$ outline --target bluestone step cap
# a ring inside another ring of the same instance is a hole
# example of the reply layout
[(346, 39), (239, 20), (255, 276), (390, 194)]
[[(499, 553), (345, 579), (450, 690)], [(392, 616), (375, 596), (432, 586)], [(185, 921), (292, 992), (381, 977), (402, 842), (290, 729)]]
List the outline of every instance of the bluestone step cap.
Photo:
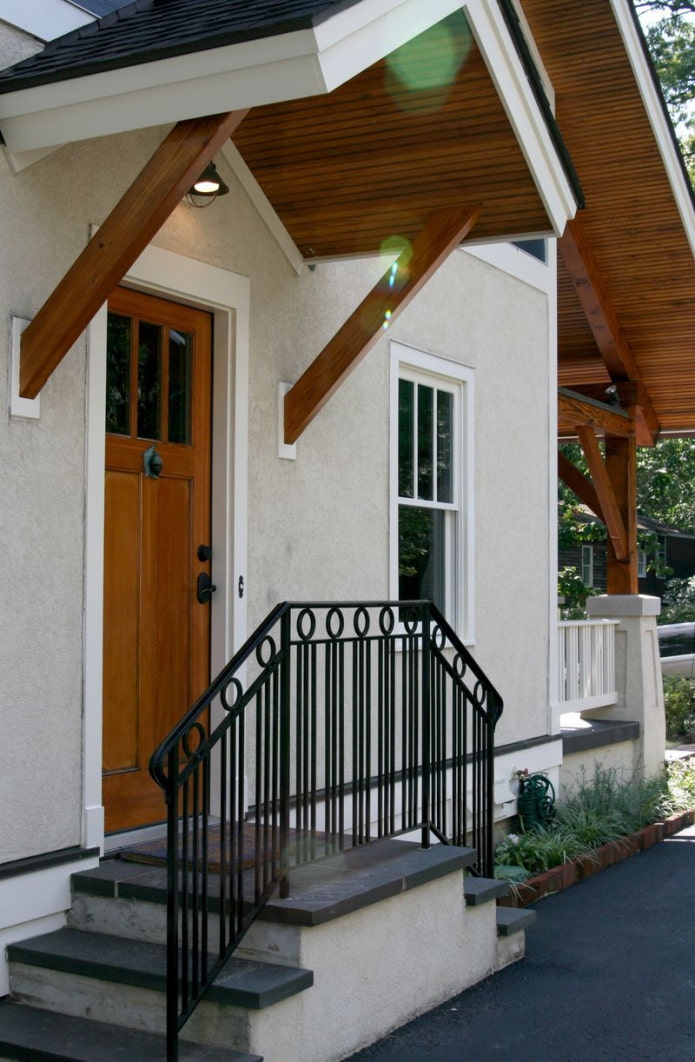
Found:
[(510, 936), (528, 928), (535, 922), (537, 916), (535, 910), (498, 907), (496, 911), (497, 930), (499, 936)]
[[(45, 935), (9, 945), (7, 951), (9, 961), (94, 978), (109, 982), (132, 985), (161, 992), (166, 991), (166, 946), (74, 929), (65, 928)], [(299, 968), (236, 958), (232, 956), (207, 992), (206, 998), (217, 1002), (260, 1010), (313, 985), (313, 972)]]
[[(0, 1003), (0, 1056), (30, 1062), (123, 1062), (166, 1062), (166, 1041), (164, 1036), (80, 1018), (67, 1016), (5, 1001)], [(181, 1040), (179, 1044), (179, 1062), (263, 1062), (261, 1056), (203, 1045)]]

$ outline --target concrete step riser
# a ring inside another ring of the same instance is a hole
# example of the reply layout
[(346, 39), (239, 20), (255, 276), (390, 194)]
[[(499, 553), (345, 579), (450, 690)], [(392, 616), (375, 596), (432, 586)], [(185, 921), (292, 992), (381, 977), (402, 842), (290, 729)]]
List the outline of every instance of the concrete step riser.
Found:
[[(104, 981), (90, 977), (13, 962), (11, 973), (12, 998), (18, 1002), (70, 1016), (90, 1019), (147, 1032), (164, 1033), (166, 1020), (166, 998), (163, 992), (136, 986)], [(182, 1039), (242, 1051), (249, 1051), (249, 1012), (242, 1008), (203, 1001), (182, 1032)]]

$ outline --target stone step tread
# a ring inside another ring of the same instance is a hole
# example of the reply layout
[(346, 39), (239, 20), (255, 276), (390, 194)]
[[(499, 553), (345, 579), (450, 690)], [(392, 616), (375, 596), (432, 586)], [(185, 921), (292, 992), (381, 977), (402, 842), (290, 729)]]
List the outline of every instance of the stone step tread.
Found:
[(465, 877), (464, 882), (464, 893), (465, 901), (468, 906), (478, 906), (509, 895), (510, 889), (508, 883), (497, 879), (478, 877)]
[[(359, 846), (292, 870), (290, 876), (291, 896), (287, 899), (272, 898), (259, 914), (260, 920), (307, 926), (320, 925), (450, 873), (461, 871), (475, 862), (477, 855), (473, 848), (436, 844), (426, 849), (416, 842), (386, 840)], [(166, 873), (164, 869), (112, 858), (101, 863), (99, 867), (73, 875), (73, 889), (77, 892), (157, 903), (166, 903)], [(209, 892), (213, 909), (218, 880), (216, 875), (210, 875)]]
[[(164, 1036), (55, 1013), (2, 1000), (0, 1004), (0, 1057), (35, 1062), (93, 1062), (97, 1059), (101, 1062), (166, 1062), (166, 1040)], [(261, 1056), (179, 1040), (179, 1062), (262, 1062)]]
[[(162, 992), (166, 991), (166, 947), (162, 945), (80, 930), (65, 928), (45, 935), (9, 945), (7, 951), (9, 961), (81, 975), (115, 983), (128, 984)], [(313, 985), (313, 972), (304, 969), (232, 957), (206, 992), (206, 1000), (253, 1009), (264, 1009)]]
[(527, 929), (536, 921), (536, 911), (527, 909), (522, 909), (498, 907), (496, 911), (497, 927), (498, 935), (506, 937)]

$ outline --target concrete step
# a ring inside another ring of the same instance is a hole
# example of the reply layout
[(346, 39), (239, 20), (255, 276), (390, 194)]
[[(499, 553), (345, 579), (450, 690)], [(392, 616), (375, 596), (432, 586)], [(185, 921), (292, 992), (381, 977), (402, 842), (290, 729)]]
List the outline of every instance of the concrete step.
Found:
[[(29, 1062), (128, 1062), (166, 1062), (166, 1040), (159, 1034), (141, 1032), (95, 1021), (39, 1010), (4, 1000), (0, 1005), (0, 1059), (25, 1060)], [(180, 1062), (263, 1062), (261, 1056), (191, 1043), (182, 1042), (179, 1051)]]
[(468, 906), (479, 906), (486, 903), (492, 902), (509, 894), (510, 888), (508, 884), (500, 880), (480, 877), (465, 877), (464, 882), (464, 893), (465, 901)]
[(496, 913), (497, 927), (498, 935), (504, 937), (509, 937), (524, 931), (532, 925), (536, 920), (536, 911), (527, 909), (516, 909), (512, 908), (498, 907)]

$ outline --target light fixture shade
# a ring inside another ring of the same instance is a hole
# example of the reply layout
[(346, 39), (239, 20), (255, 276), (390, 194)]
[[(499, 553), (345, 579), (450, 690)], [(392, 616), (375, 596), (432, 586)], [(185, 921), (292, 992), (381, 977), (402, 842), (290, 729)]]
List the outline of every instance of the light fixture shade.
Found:
[(214, 163), (210, 162), (203, 172), (187, 192), (186, 199), (193, 205), (203, 205), (194, 201), (198, 198), (211, 203), (217, 197), (228, 193), (229, 189), (218, 173)]

